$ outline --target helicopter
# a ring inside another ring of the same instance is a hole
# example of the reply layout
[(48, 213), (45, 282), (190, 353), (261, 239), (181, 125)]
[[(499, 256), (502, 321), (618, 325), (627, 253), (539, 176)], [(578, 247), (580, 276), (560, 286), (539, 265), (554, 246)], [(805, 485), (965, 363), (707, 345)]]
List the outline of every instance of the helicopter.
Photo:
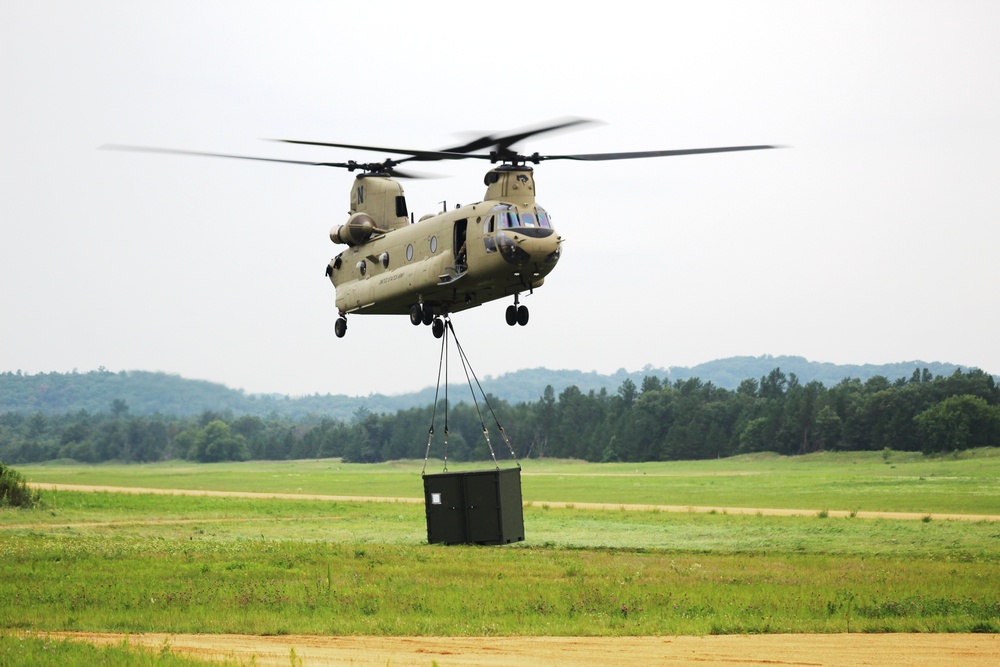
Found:
[[(408, 315), (412, 325), (429, 325), (435, 338), (442, 337), (448, 315), (503, 298), (514, 299), (505, 312), (506, 324), (525, 326), (529, 320), (528, 308), (520, 303), (521, 295), (539, 289), (560, 260), (563, 239), (553, 226), (551, 216), (535, 199), (534, 165), (551, 160), (602, 161), (769, 149), (773, 145), (756, 145), (629, 152), (556, 155), (520, 154), (513, 146), (533, 136), (594, 122), (586, 119), (571, 118), (504, 134), (488, 134), (442, 150), (420, 150), (342, 143), (279, 139), (285, 143), (356, 150), (403, 156), (378, 162), (318, 162), (135, 146), (107, 145), (106, 149), (241, 159), (341, 168), (357, 173), (350, 194), (350, 208), (346, 222), (330, 230), (331, 242), (347, 247), (329, 261), (324, 272), (335, 288), (338, 313), (333, 332), (340, 339), (346, 335), (348, 314)], [(397, 168), (403, 163), (461, 160), (466, 159), (488, 160), (493, 165), (484, 176), (486, 191), (482, 201), (414, 219), (408, 208), (400, 179), (423, 177)]]

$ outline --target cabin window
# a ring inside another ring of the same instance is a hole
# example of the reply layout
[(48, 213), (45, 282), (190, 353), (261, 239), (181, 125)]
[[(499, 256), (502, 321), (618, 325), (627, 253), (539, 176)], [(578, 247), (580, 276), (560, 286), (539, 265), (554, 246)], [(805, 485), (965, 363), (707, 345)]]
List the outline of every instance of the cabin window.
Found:
[(414, 252), (412, 244), (408, 244), (407, 248), (406, 249), (406, 257), (407, 261), (412, 261)]
[(357, 267), (361, 276), (365, 276), (367, 271), (367, 266), (366, 261), (363, 260), (357, 264)]
[(430, 240), (430, 249), (431, 253), (437, 253), (438, 241), (436, 236), (432, 236)]

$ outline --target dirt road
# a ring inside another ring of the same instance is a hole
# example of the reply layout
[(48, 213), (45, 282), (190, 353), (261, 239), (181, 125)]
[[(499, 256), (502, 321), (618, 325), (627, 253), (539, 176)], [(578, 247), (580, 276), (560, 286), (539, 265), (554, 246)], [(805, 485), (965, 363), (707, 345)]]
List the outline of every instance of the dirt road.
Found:
[[(293, 635), (273, 637), (238, 635), (183, 635), (145, 634), (129, 636), (129, 643), (159, 651), (166, 643), (172, 652), (208, 660), (231, 659), (243, 664), (270, 665), (300, 664), (291, 660), (293, 653), (304, 667), (351, 665), (357, 667), (429, 667), (434, 664), (443, 667), (573, 667), (629, 665), (654, 666), (695, 665), (738, 665), (742, 667), (785, 665), (828, 667), (936, 667), (958, 665), (965, 667), (994, 667), (1000, 663), (1000, 635), (926, 634), (737, 635), (692, 637), (464, 637), (329, 637)], [(124, 635), (99, 633), (52, 633), (52, 636), (65, 637), (97, 643), (121, 643)]]

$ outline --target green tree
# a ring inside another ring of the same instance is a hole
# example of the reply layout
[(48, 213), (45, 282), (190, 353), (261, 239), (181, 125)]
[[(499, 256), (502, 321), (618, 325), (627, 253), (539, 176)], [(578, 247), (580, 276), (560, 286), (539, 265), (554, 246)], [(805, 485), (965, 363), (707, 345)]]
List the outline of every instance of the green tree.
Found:
[(651, 391), (660, 391), (663, 387), (661, 380), (655, 376), (645, 376), (642, 381), (641, 388), (641, 393), (644, 394)]
[(630, 409), (634, 403), (638, 394), (638, 390), (634, 382), (630, 379), (626, 378), (618, 389), (618, 394), (622, 399), (626, 409)]
[(816, 450), (837, 449), (840, 443), (841, 426), (841, 420), (837, 413), (831, 406), (827, 405), (820, 409), (817, 415), (813, 431), (813, 436), (812, 441)]
[(739, 436), (739, 447), (741, 452), (748, 453), (769, 451), (773, 449), (773, 441), (772, 430), (769, 421), (766, 417), (758, 417), (748, 422), (743, 429)]
[(192, 458), (200, 462), (240, 461), (248, 459), (248, 454), (245, 437), (233, 433), (228, 425), (219, 419), (209, 423), (196, 434), (193, 445), (194, 450)]
[(915, 418), (923, 452), (931, 453), (994, 445), (1000, 442), (1000, 407), (990, 405), (983, 399), (977, 396), (962, 395), (950, 397), (920, 413)]
[(30, 489), (21, 474), (0, 462), (0, 507), (9, 507), (32, 508), (38, 505), (40, 498), (39, 492)]

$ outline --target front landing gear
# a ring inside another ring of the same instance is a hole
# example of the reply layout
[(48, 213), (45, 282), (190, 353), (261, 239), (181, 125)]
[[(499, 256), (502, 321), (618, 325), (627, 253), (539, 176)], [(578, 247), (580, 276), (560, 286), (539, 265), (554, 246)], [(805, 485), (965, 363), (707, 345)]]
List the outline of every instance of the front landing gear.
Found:
[(529, 313), (527, 307), (523, 305), (519, 305), (519, 297), (515, 293), (515, 302), (506, 309), (505, 318), (508, 325), (513, 326), (517, 325), (524, 326), (528, 323), (529, 317)]
[(334, 328), (335, 334), (338, 338), (342, 338), (345, 336), (347, 328), (347, 322), (345, 317), (341, 316), (336, 320)]

